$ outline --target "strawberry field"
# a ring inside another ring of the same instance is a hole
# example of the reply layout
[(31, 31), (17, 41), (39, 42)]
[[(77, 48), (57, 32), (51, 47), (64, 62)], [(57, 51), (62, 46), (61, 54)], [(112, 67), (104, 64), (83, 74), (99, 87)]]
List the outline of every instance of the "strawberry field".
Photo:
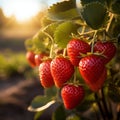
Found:
[(118, 0), (69, 0), (56, 3), (49, 7), (41, 21), (42, 26), (38, 32), (31, 38), (25, 41), (26, 53), (26, 58), (28, 62), (32, 69), (37, 69), (37, 74), (35, 75), (39, 77), (39, 83), (44, 89), (44, 94), (37, 96), (32, 100), (30, 106), (29, 104), (28, 110), (35, 113), (35, 120), (40, 119), (42, 114), (48, 109), (53, 108), (51, 115), (51, 120), (120, 120), (120, 54), (120, 1)]

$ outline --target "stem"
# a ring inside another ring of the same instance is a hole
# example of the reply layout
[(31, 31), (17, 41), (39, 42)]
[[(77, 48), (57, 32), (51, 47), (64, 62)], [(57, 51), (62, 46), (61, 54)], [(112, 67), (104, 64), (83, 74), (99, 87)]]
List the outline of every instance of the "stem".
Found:
[(65, 58), (66, 54), (67, 49), (65, 47), (63, 51), (63, 55)]
[(52, 44), (50, 49), (50, 53), (49, 57), (52, 58), (53, 56), (53, 44)]
[[(96, 30), (92, 30), (87, 32), (81, 33), (83, 32), (80, 33), (78, 32), (79, 35), (82, 36), (94, 33), (95, 31)], [(97, 30), (100, 32), (105, 30), (105, 28), (101, 29)]]
[(52, 37), (52, 36), (45, 32), (44, 32), (46, 36), (48, 36), (50, 38), (51, 42), (51, 46), (50, 53), (49, 57), (52, 58), (53, 56), (52, 57), (53, 53), (54, 41)]
[(93, 31), (95, 32), (93, 36), (91, 47), (91, 53), (95, 52), (94, 51), (94, 43), (96, 38), (97, 32), (97, 30)]
[(104, 110), (103, 112), (102, 105), (100, 103), (99, 98), (96, 92), (94, 95), (99, 109), (102, 116), (103, 120), (107, 120), (105, 118)]
[(84, 24), (82, 28), (81, 34), (85, 32), (86, 26)]
[(110, 19), (106, 29), (106, 32), (108, 32), (111, 24), (114, 17), (114, 14), (110, 13), (109, 12), (110, 16)]
[(108, 119), (108, 120), (112, 119), (113, 115), (112, 117), (112, 114), (109, 113), (108, 107), (106, 103), (105, 96), (103, 89), (102, 87), (101, 91), (102, 99), (103, 106), (106, 113), (106, 115)]
[(76, 72), (77, 68), (75, 66), (74, 76), (73, 83), (76, 83)]
[(95, 113), (96, 117), (97, 120), (100, 120), (99, 115), (97, 113), (96, 106), (95, 108), (93, 104), (93, 109)]
[(112, 106), (110, 100), (108, 100), (109, 111), (112, 117), (110, 118), (114, 118), (113, 111), (112, 110)]
[(61, 102), (60, 95), (60, 88), (56, 88), (57, 90), (56, 96), (56, 100), (57, 102)]

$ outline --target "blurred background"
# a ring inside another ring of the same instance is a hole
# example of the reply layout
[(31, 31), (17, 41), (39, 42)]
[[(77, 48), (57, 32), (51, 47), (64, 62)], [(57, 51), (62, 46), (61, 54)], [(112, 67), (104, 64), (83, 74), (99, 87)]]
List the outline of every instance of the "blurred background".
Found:
[[(24, 45), (24, 41), (29, 38), (33, 37), (41, 27), (41, 22), (40, 22), (47, 8), (54, 3), (55, 3), (60, 0), (0, 0), (0, 120), (33, 120), (34, 116), (34, 113), (28, 112), (27, 108), (32, 100), (36, 95), (40, 95), (43, 94), (43, 88), (40, 86), (39, 81), (37, 70), (31, 68), (26, 60), (25, 53), (26, 55), (26, 50)], [(46, 120), (50, 118), (43, 116), (43, 119), (41, 116), (40, 120)]]

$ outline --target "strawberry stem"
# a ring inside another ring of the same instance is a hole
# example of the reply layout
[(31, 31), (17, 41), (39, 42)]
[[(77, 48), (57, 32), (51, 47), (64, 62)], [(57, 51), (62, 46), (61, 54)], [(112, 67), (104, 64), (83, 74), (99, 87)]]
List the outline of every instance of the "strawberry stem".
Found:
[(53, 58), (53, 52), (54, 44), (54, 40), (51, 35), (47, 34), (49, 33), (44, 32), (47, 37), (51, 40), (51, 44), (50, 53), (49, 57), (52, 58)]
[[(78, 32), (79, 35), (82, 36), (94, 33), (95, 31), (96, 30), (92, 30), (87, 32), (81, 33), (83, 32), (80, 33)], [(103, 28), (101, 29), (97, 30), (100, 32), (105, 30), (105, 28)]]
[(110, 13), (109, 12), (110, 18), (110, 19), (106, 29), (106, 32), (108, 32), (111, 24), (114, 17), (114, 14)]
[(87, 25), (83, 25), (82, 29), (81, 34), (85, 32), (86, 26)]
[(76, 83), (77, 82), (76, 77), (77, 71), (77, 67), (73, 67), (75, 68), (74, 75), (73, 83)]
[(104, 109), (106, 113), (106, 116), (109, 120), (113, 118), (112, 113), (111, 115), (108, 109), (108, 107), (106, 103), (105, 96), (103, 88), (100, 90), (102, 98), (102, 102)]
[(53, 44), (52, 44), (50, 49), (50, 53), (49, 57), (52, 58), (53, 58), (52, 54), (53, 56)]
[(96, 119), (99, 120), (100, 120), (96, 107), (96, 105), (95, 107), (93, 103), (93, 110), (95, 113)]
[(58, 102), (61, 102), (60, 97), (60, 89), (59, 88), (55, 88), (57, 89), (56, 98), (57, 103)]
[(102, 106), (100, 102), (99, 97), (96, 92), (94, 95), (99, 109), (102, 116), (103, 120), (107, 120), (105, 118), (105, 116)]
[(65, 47), (63, 51), (63, 55), (65, 58), (66, 54), (67, 49)]
[(94, 45), (96, 37), (98, 31), (96, 29), (94, 32), (93, 38), (91, 42), (92, 42), (91, 47), (91, 53), (95, 52), (94, 51)]

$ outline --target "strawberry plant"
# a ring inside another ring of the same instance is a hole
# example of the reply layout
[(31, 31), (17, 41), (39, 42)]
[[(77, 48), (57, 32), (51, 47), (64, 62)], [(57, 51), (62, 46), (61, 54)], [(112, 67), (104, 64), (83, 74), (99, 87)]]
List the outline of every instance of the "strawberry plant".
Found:
[[(36, 112), (35, 119), (37, 120), (41, 115), (46, 110), (50, 107), (55, 107), (51, 116), (51, 120), (116, 120), (120, 120), (120, 61), (119, 63), (120, 55), (120, 15), (120, 0), (69, 0), (65, 1), (59, 2), (50, 6), (45, 14), (44, 18), (41, 20), (42, 26), (38, 32), (30, 39), (25, 41), (25, 44), (27, 51), (31, 51), (34, 53), (34, 57), (32, 57), (32, 61), (34, 61), (34, 67), (38, 68), (38, 72), (40, 77), (40, 82), (44, 89), (44, 95), (41, 95), (34, 98), (29, 107), (28, 110)], [(39, 54), (47, 54), (41, 57), (39, 64), (35, 64), (35, 56)]]

